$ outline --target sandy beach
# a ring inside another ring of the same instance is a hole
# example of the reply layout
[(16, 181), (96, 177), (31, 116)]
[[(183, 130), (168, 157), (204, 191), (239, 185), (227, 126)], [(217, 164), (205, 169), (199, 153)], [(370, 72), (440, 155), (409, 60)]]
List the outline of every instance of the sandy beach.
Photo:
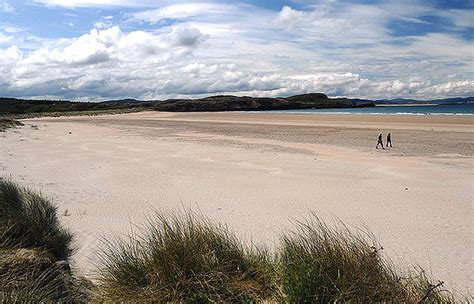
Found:
[[(59, 207), (61, 219), (76, 235), (75, 268), (88, 275), (94, 267), (94, 251), (102, 238), (125, 234), (146, 219), (152, 211), (169, 212), (188, 208), (204, 214), (213, 221), (226, 224), (243, 239), (271, 247), (277, 243), (280, 232), (291, 226), (291, 221), (307, 218), (311, 212), (328, 221), (338, 218), (347, 224), (370, 229), (379, 239), (387, 256), (403, 269), (413, 265), (419, 265), (431, 271), (433, 276), (461, 292), (474, 292), (474, 278), (472, 272), (474, 179), (474, 118), (469, 116), (308, 115), (266, 113), (175, 113), (143, 112), (134, 114), (82, 117), (39, 118), (23, 120), (25, 126), (0, 133), (0, 176), (13, 179), (50, 197)], [(394, 148), (385, 150), (375, 150), (377, 134), (392, 132)]]

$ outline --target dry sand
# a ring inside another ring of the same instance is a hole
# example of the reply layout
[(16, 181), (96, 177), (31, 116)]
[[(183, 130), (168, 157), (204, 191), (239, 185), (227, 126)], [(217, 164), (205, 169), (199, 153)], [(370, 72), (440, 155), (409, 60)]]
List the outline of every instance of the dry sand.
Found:
[[(417, 116), (375, 116), (262, 114), (252, 113), (189, 113), (181, 114), (146, 112), (123, 115), (87, 117), (46, 118), (24, 120), (25, 126), (0, 135), (0, 176), (12, 178), (47, 195), (59, 206), (62, 221), (77, 234), (76, 268), (86, 273), (93, 269), (94, 251), (99, 243), (99, 237), (125, 234), (136, 224), (142, 223), (152, 210), (164, 212), (188, 208), (201, 212), (214, 221), (228, 224), (241, 238), (272, 246), (276, 244), (280, 232), (291, 225), (291, 219), (302, 219), (314, 212), (324, 219), (338, 218), (351, 225), (368, 227), (380, 240), (387, 255), (403, 268), (415, 264), (430, 269), (433, 275), (462, 292), (473, 291), (473, 166), (474, 140), (473, 117)], [(392, 130), (394, 149), (374, 150), (378, 132)]]

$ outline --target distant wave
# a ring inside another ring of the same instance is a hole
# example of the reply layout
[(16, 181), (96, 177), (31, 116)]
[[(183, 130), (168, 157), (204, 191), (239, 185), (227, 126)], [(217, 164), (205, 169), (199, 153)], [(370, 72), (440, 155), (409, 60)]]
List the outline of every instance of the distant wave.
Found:
[(441, 116), (439, 115), (450, 116), (470, 116), (474, 115), (474, 104), (463, 104), (461, 105), (386, 105), (368, 108), (355, 108), (333, 109), (315, 109), (293, 110), (280, 110), (268, 111), (266, 112), (277, 113), (306, 114), (306, 115), (317, 114), (351, 115), (413, 115), (417, 116), (434, 115)]
[(335, 112), (313, 111), (307, 111), (303, 112), (301, 111), (284, 110), (280, 111), (249, 111), (255, 113), (270, 112), (268, 113), (283, 113), (303, 115), (327, 114), (334, 115), (404, 115), (425, 116), (429, 116), (433, 115), (435, 116), (439, 115), (452, 116), (473, 116), (474, 113), (442, 113), (438, 112), (432, 113), (424, 113), (402, 112)]

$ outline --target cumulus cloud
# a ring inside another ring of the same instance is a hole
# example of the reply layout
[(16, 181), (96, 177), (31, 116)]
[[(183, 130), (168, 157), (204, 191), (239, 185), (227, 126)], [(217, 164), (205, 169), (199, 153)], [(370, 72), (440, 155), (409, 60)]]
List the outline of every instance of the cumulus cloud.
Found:
[(286, 26), (293, 26), (299, 24), (311, 23), (312, 22), (311, 18), (312, 19), (317, 17), (317, 14), (314, 12), (310, 12), (300, 11), (292, 8), (288, 6), (284, 6), (278, 14), (276, 20), (277, 22)]
[(22, 58), (22, 52), (16, 46), (12, 46), (4, 50), (0, 49), (0, 61), (4, 62), (5, 63), (11, 64), (16, 62)]
[(204, 37), (198, 29), (185, 26), (178, 26), (173, 28), (172, 32), (166, 36), (166, 38), (172, 46), (179, 46), (192, 47), (196, 45), (201, 42)]
[[(0, 28), (0, 64), (0, 92), (14, 96), (56, 96), (60, 98), (87, 98), (91, 100), (130, 97), (148, 99), (162, 99), (174, 97), (195, 97), (213, 94), (228, 94), (262, 96), (283, 96), (312, 92), (323, 92), (332, 96), (379, 98), (405, 97), (432, 98), (474, 94), (472, 44), (454, 32), (432, 33), (408, 37), (394, 37), (386, 27), (387, 20), (395, 19), (418, 23), (426, 22), (419, 17), (428, 14), (447, 14), (446, 19), (455, 16), (415, 3), (386, 1), (377, 6), (329, 1), (320, 1), (304, 10), (285, 6), (280, 11), (272, 11), (234, 2), (230, 3), (165, 1), (151, 9), (147, 8), (122, 15), (127, 20), (124, 26), (112, 26), (120, 23), (119, 17), (102, 17), (89, 32), (76, 38), (40, 40), (33, 47), (23, 48), (20, 43), (24, 33), (8, 33)], [(59, 0), (36, 0), (45, 4), (72, 7), (110, 5), (148, 6), (153, 1), (89, 0), (66, 1)], [(468, 18), (464, 15), (453, 27), (469, 26)]]
[(62, 48), (56, 48), (52, 49), (42, 48), (31, 53), (28, 57), (23, 60), (23, 64), (28, 65), (94, 65), (104, 63), (111, 60), (118, 61), (142, 61), (152, 56), (159, 55), (165, 55), (185, 49), (189, 50), (195, 47), (203, 40), (205, 36), (201, 34), (199, 30), (184, 26), (175, 26), (170, 31), (157, 35), (149, 32), (141, 31), (135, 31), (128, 33), (123, 33), (117, 25), (116, 26), (102, 30), (94, 28), (89, 33), (71, 41), (71, 43)]
[(108, 61), (114, 52), (121, 37), (121, 32), (118, 26), (101, 31), (95, 29), (91, 30), (90, 33), (84, 35), (75, 40), (69, 45), (61, 49), (54, 49), (50, 50), (46, 48), (42, 48), (33, 52), (33, 53), (24, 60), (24, 64), (37, 65), (54, 65), (63, 64), (68, 65), (70, 64), (85, 65), (97, 64), (103, 62)]
[(178, 61), (192, 53), (193, 49), (197, 47), (205, 37), (196, 29), (186, 26), (177, 25), (159, 34), (142, 31), (136, 31), (125, 33), (117, 26), (101, 30), (93, 28), (89, 33), (69, 41), (65, 46), (51, 49), (44, 47), (33, 51), (25, 56), (15, 45), (4, 50), (0, 49), (0, 68), (6, 76), (1, 88), (3, 92), (24, 92), (35, 91), (46, 92), (50, 95), (59, 94), (75, 97), (93, 92), (102, 96), (107, 96), (111, 94), (108, 90), (124, 93), (126, 88), (125, 81), (136, 86), (127, 92), (141, 95), (149, 83), (138, 83), (153, 77), (159, 70), (161, 65), (165, 66), (169, 62)]

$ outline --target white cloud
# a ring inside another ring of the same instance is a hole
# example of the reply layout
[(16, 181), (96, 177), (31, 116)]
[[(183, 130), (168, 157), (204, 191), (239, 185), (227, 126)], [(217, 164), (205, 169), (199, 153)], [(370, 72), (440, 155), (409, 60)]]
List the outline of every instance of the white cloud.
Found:
[(24, 31), (25, 30), (21, 28), (16, 26), (11, 25), (11, 24), (6, 23), (4, 24), (0, 24), (0, 30), (6, 32), (4, 33), (14, 34), (19, 33)]
[(93, 27), (100, 30), (105, 29), (112, 27), (112, 23), (107, 20), (103, 21), (99, 21), (95, 22)]
[[(292, 8), (288, 6), (284, 6), (278, 14), (277, 18), (277, 22), (287, 26), (293, 26), (297, 24), (305, 23), (308, 19), (312, 19), (317, 17), (317, 14), (314, 12), (310, 12), (300, 11)], [(309, 20), (310, 22), (311, 24), (311, 20)]]
[(196, 3), (183, 3), (170, 5), (159, 8), (136, 13), (132, 14), (132, 20), (148, 22), (154, 24), (166, 19), (182, 19), (191, 17), (202, 16), (208, 16), (214, 14), (225, 14), (230, 12), (234, 7), (230, 5), (214, 3)]
[(6, 63), (11, 64), (16, 62), (22, 58), (22, 52), (16, 46), (12, 46), (4, 50), (0, 49), (0, 61)]
[(0, 11), (2, 11), (6, 13), (11, 13), (15, 12), (15, 8), (6, 0), (0, 0)]
[(5, 44), (12, 41), (13, 39), (13, 37), (9, 35), (6, 35), (0, 32), (0, 44)]
[(58, 6), (71, 8), (82, 7), (107, 7), (114, 6), (133, 7), (148, 6), (151, 1), (137, 0), (34, 0), (34, 2), (45, 5), (50, 6)]
[[(27, 37), (22, 32), (10, 33), (0, 31), (0, 43), (3, 36), (5, 49), (0, 50), (0, 91), (13, 96), (28, 96), (51, 95), (61, 98), (87, 98), (91, 100), (128, 97), (155, 99), (227, 93), (240, 95), (280, 96), (312, 92), (323, 92), (333, 96), (381, 98), (401, 97), (432, 98), (474, 94), (472, 44), (448, 32), (401, 38), (392, 37), (385, 24), (389, 18), (422, 22), (419, 16), (435, 13), (431, 8), (407, 2), (394, 3), (389, 1), (376, 6), (344, 3), (339, 1), (319, 1), (307, 11), (298, 10), (287, 6), (276, 12), (238, 3), (188, 2), (165, 1), (136, 13), (123, 15), (128, 19), (124, 26), (112, 26), (120, 23), (120, 18), (101, 17), (90, 32), (77, 38), (40, 40), (25, 47)], [(74, 7), (108, 5), (148, 6), (153, 1), (87, 0), (76, 1), (38, 0), (48, 4)], [(125, 30), (139, 26), (148, 22), (147, 30)], [(465, 15), (459, 24), (466, 24)]]
[(438, 13), (439, 15), (447, 18), (454, 22), (456, 26), (464, 28), (474, 27), (474, 22), (473, 11), (471, 10), (452, 9), (450, 10), (445, 10), (441, 11)]
[(463, 96), (467, 94), (474, 95), (474, 80), (465, 80), (463, 81), (451, 81), (422, 88), (420, 90), (418, 93), (421, 96), (429, 95), (434, 96)]
[(21, 51), (16, 46), (12, 46), (6, 49), (0, 49), (0, 92), (2, 89), (2, 87), (8, 88), (11, 84), (11, 74), (15, 67), (18, 62), (22, 59), (23, 55)]
[(159, 65), (165, 66), (171, 62), (178, 62), (192, 53), (193, 49), (197, 47), (205, 37), (196, 29), (186, 26), (177, 25), (161, 33), (138, 31), (123, 33), (119, 27), (114, 27), (102, 30), (92, 29), (89, 33), (67, 42), (65, 46), (51, 49), (43, 47), (24, 56), (16, 46), (0, 51), (0, 69), (5, 76), (0, 85), (0, 91), (5, 92), (20, 92), (25, 95), (34, 92), (43, 92), (49, 95), (60, 94), (71, 97), (77, 97), (85, 94), (98, 93), (102, 96), (110, 96), (115, 91), (121, 94), (128, 94), (141, 95), (151, 79), (160, 71)]

